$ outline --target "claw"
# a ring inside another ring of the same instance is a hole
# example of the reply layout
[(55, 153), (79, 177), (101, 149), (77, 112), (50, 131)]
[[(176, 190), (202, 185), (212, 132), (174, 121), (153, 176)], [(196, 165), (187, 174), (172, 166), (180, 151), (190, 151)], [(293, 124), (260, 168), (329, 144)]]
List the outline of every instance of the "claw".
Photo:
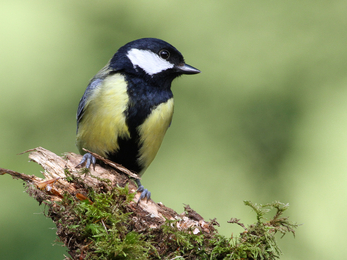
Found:
[(96, 159), (93, 155), (89, 154), (91, 153), (87, 153), (83, 155), (82, 159), (78, 165), (75, 167), (78, 167), (84, 164), (85, 163), (86, 163), (85, 168), (90, 168), (91, 165), (93, 165), (93, 168), (95, 171)]
[(141, 192), (141, 194), (139, 198), (137, 203), (139, 203), (142, 199), (146, 199), (146, 202), (148, 202), (148, 201), (151, 197), (151, 193), (147, 188), (146, 190), (142, 184), (141, 184), (140, 180), (136, 179), (136, 182), (138, 186), (137, 192)]

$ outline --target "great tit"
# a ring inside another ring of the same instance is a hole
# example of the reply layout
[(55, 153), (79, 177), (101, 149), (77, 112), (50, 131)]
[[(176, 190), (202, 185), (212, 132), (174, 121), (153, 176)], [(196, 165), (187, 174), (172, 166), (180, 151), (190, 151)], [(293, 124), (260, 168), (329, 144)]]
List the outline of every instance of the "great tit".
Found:
[[(96, 158), (89, 153), (85, 153), (82, 148), (87, 149), (121, 165), (141, 176), (153, 160), (156, 155), (165, 134), (171, 123), (174, 108), (173, 95), (171, 88), (172, 81), (177, 77), (183, 74), (196, 74), (201, 72), (197, 69), (186, 64), (182, 55), (176, 48), (163, 40), (152, 38), (143, 38), (128, 43), (119, 49), (108, 63), (92, 78), (81, 99), (77, 111), (77, 133), (76, 144), (83, 157), (79, 165), (85, 164), (87, 169), (91, 165), (95, 166)], [(136, 179), (138, 190), (141, 194), (139, 201), (144, 198), (149, 199), (152, 194), (142, 186), (140, 181)]]

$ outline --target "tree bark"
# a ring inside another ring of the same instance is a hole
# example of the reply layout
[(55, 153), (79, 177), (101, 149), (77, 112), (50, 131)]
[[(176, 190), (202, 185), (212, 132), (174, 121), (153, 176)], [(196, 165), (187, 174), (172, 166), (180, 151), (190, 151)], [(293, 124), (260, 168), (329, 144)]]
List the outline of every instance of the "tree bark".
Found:
[[(0, 175), (9, 174), (14, 178), (23, 180), (26, 184), (26, 192), (40, 203), (46, 204), (45, 214), (53, 220), (57, 227), (57, 235), (67, 248), (71, 259), (210, 259), (278, 259), (281, 252), (276, 243), (275, 235), (278, 231), (283, 235), (289, 232), (295, 234), (294, 230), (298, 225), (288, 221), (288, 217), (282, 217), (283, 213), (290, 205), (277, 202), (262, 205), (244, 201), (245, 205), (250, 206), (257, 216), (257, 222), (246, 227), (238, 218), (232, 218), (229, 222), (240, 226), (245, 230), (237, 237), (227, 238), (218, 234), (214, 226), (219, 225), (215, 219), (207, 221), (186, 204), (183, 213), (179, 214), (162, 203), (156, 203), (150, 199), (138, 201), (140, 194), (134, 181), (138, 176), (122, 166), (93, 154), (98, 160), (97, 166), (91, 169), (77, 167), (83, 156), (72, 153), (67, 153), (61, 157), (41, 147), (27, 151), (31, 160), (42, 166), (44, 179), (32, 175), (28, 175), (11, 170), (0, 168)], [(264, 215), (271, 209), (275, 209), (276, 213), (271, 220), (265, 220)]]
[[(69, 249), (70, 255), (75, 259), (83, 259), (83, 255), (87, 255), (87, 253), (75, 253), (79, 248), (74, 245), (71, 249), (68, 242), (72, 239), (63, 232), (59, 232), (60, 228), (59, 218), (52, 212), (54, 208), (59, 207), (57, 203), (61, 203), (67, 193), (78, 201), (89, 200), (88, 195), (91, 188), (97, 192), (106, 192), (111, 191), (115, 186), (124, 187), (128, 184), (130, 193), (136, 193), (132, 200), (127, 206), (125, 211), (131, 213), (130, 220), (133, 224), (132, 231), (141, 232), (150, 228), (152, 230), (159, 229), (168, 220), (175, 221), (176, 228), (180, 231), (188, 231), (194, 234), (205, 234), (209, 236), (216, 231), (213, 225), (217, 225), (215, 221), (209, 222), (205, 221), (202, 217), (188, 206), (185, 207), (185, 212), (179, 214), (172, 209), (167, 207), (162, 203), (156, 203), (151, 199), (148, 201), (144, 200), (138, 201), (140, 193), (136, 192), (137, 187), (132, 178), (139, 178), (138, 176), (122, 166), (94, 154), (101, 164), (97, 163), (94, 170), (93, 167), (88, 171), (77, 166), (81, 160), (83, 156), (69, 152), (61, 157), (48, 150), (40, 147), (28, 150), (30, 160), (35, 162), (42, 166), (44, 179), (32, 175), (28, 175), (10, 170), (0, 168), (0, 174), (9, 174), (15, 178), (20, 179), (26, 182), (28, 187), (27, 192), (39, 202), (48, 205), (50, 209), (48, 215), (56, 224), (58, 228), (57, 234)], [(157, 248), (159, 253), (165, 251), (167, 255), (168, 248)], [(73, 181), (66, 180), (73, 177)]]

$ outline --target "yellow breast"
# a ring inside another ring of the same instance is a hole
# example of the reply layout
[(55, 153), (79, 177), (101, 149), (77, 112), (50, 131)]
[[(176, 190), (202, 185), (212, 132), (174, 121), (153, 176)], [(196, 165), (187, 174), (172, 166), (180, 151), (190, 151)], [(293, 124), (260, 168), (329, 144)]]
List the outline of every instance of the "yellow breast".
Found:
[(173, 97), (165, 103), (158, 105), (151, 113), (141, 126), (139, 126), (140, 141), (142, 145), (139, 152), (139, 156), (138, 161), (144, 168), (138, 175), (142, 175), (143, 173), (153, 160), (157, 153), (159, 149), (165, 134), (171, 122), (174, 110), (174, 106)]
[(127, 138), (131, 138), (126, 123), (126, 119), (123, 112), (126, 110), (128, 101), (127, 86), (124, 76), (119, 74), (115, 74), (107, 77), (93, 92), (86, 102), (85, 107), (85, 112), (82, 120), (79, 125), (76, 144), (82, 154), (83, 153), (82, 148), (85, 148), (106, 157), (106, 152), (116, 151), (119, 147), (117, 141), (118, 137)]

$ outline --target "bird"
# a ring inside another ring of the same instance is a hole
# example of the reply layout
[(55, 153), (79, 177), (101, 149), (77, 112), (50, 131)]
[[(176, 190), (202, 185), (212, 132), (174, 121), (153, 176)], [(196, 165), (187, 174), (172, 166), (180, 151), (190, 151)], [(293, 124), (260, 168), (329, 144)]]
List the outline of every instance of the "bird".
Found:
[[(174, 46), (160, 39), (154, 38), (142, 38), (130, 42), (119, 48), (109, 61), (90, 81), (79, 103), (76, 119), (77, 119), (76, 145), (83, 156), (78, 166), (95, 167), (96, 159), (93, 155), (85, 152), (82, 148), (87, 149), (123, 166), (140, 176), (142, 176), (157, 154), (166, 132), (171, 123), (174, 109), (173, 94), (171, 90), (171, 84), (174, 79), (184, 74), (190, 75), (201, 73), (198, 69), (186, 64), (183, 56)], [(139, 179), (136, 179), (137, 191), (141, 193), (138, 202), (143, 199), (150, 200), (151, 192), (144, 188)]]

